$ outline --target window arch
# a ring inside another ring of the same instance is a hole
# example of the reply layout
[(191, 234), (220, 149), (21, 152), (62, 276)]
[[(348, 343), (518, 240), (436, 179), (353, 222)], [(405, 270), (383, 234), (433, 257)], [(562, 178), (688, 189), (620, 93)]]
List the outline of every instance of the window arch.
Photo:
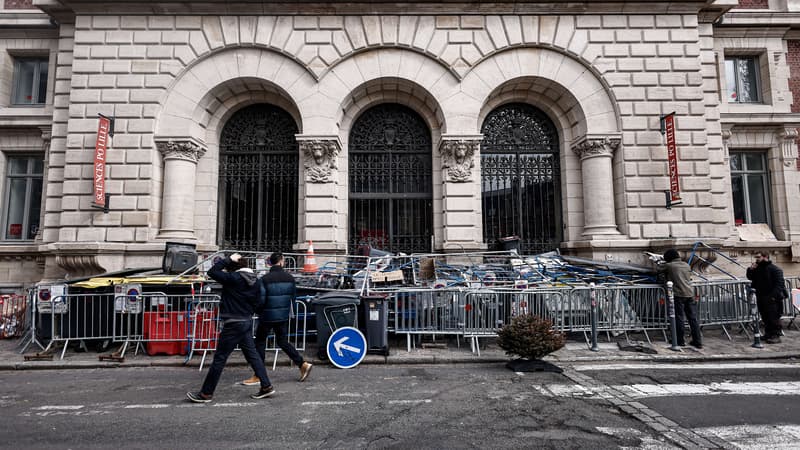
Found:
[(355, 120), (349, 136), (349, 186), (350, 190), (349, 211), (350, 229), (349, 242), (351, 252), (364, 245), (396, 252), (427, 252), (431, 250), (432, 223), (432, 149), (431, 132), (424, 120), (414, 111), (403, 105), (387, 103), (372, 107)]
[(484, 241), (491, 246), (497, 245), (502, 237), (519, 236), (520, 251), (526, 254), (546, 252), (557, 249), (562, 239), (559, 145), (558, 134), (554, 124), (544, 112), (531, 105), (523, 103), (509, 103), (490, 111), (482, 126), (481, 164), (482, 208)]
[(220, 137), (219, 242), (220, 247), (252, 251), (290, 251), (297, 240), (299, 149), (295, 136), (298, 132), (298, 127), (291, 115), (279, 107), (268, 104), (259, 104), (246, 107), (234, 113), (225, 125)]

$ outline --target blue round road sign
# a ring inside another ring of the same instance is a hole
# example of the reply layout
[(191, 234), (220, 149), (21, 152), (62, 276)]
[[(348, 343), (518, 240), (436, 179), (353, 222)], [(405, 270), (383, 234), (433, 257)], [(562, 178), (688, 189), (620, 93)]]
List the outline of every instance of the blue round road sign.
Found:
[(330, 361), (337, 367), (344, 369), (352, 368), (359, 364), (364, 358), (366, 354), (366, 340), (364, 336), (358, 329), (351, 327), (343, 327), (334, 331), (328, 340), (327, 345), (327, 353)]

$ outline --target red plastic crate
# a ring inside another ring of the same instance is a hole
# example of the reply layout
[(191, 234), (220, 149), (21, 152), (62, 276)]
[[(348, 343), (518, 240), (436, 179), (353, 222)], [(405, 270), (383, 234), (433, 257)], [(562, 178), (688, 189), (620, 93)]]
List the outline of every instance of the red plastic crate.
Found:
[(149, 355), (163, 354), (170, 355), (187, 355), (186, 312), (144, 312), (144, 326), (143, 333), (146, 344), (146, 350)]

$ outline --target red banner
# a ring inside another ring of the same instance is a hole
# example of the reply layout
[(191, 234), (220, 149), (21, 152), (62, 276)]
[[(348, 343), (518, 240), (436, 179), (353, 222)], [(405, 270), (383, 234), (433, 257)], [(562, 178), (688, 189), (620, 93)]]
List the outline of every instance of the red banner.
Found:
[(100, 116), (96, 142), (94, 162), (94, 172), (93, 183), (94, 189), (93, 204), (98, 207), (105, 207), (105, 178), (106, 156), (109, 132), (111, 122), (109, 118), (104, 116)]
[(664, 117), (664, 122), (667, 144), (668, 163), (670, 182), (670, 197), (672, 202), (680, 201), (681, 199), (680, 195), (679, 178), (677, 162), (677, 151), (675, 139), (674, 114), (670, 114)]

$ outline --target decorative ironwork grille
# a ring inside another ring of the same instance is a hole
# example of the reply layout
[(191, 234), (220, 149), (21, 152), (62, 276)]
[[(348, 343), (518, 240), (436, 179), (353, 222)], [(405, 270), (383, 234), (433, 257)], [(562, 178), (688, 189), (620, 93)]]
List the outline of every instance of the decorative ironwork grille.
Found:
[(359, 246), (368, 245), (383, 250), (406, 253), (431, 251), (432, 221), (432, 147), (430, 131), (421, 117), (411, 109), (397, 104), (381, 104), (366, 111), (355, 122), (349, 136), (349, 183), (350, 189), (349, 212), (350, 230), (349, 243), (351, 252), (355, 252)]
[(290, 251), (297, 240), (299, 149), (295, 136), (298, 132), (298, 127), (291, 115), (279, 107), (266, 104), (260, 104), (247, 107), (235, 113), (226, 124), (220, 139), (219, 243), (220, 247), (251, 251)]
[(519, 249), (524, 254), (540, 253), (557, 249), (562, 239), (559, 154), (558, 135), (553, 122), (540, 110), (530, 105), (521, 103), (510, 103), (491, 111), (482, 126), (483, 139), (481, 145), (481, 167), (483, 230), (485, 242), (491, 246), (499, 244), (500, 237), (519, 236)]

